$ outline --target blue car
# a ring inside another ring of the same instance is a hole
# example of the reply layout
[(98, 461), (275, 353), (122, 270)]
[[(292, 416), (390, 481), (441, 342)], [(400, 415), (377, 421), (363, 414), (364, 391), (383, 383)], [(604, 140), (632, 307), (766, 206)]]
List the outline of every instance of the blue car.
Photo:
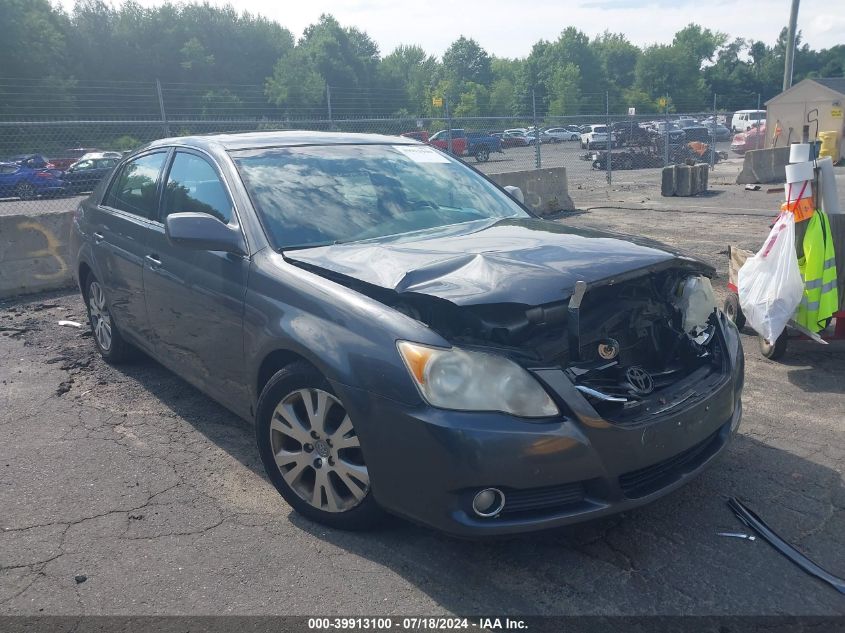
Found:
[(45, 167), (33, 167), (24, 162), (0, 162), (0, 198), (16, 197), (22, 200), (31, 200), (39, 196), (60, 195), (65, 191), (65, 183), (62, 179), (63, 172)]

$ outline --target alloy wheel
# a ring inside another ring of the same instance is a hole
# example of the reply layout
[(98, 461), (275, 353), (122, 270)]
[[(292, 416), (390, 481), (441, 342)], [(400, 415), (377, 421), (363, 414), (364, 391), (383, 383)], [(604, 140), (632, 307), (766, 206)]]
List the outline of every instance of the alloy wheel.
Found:
[(332, 394), (319, 389), (307, 388), (297, 390), (284, 397), (274, 410), (270, 426), (270, 442), (276, 464), (284, 480), (297, 495), (314, 508), (335, 513), (348, 511), (361, 503), (368, 494), (370, 486), (369, 476), (354, 427), (343, 405)]
[(36, 195), (34, 186), (28, 183), (22, 183), (18, 185), (17, 190), (18, 195), (21, 200), (30, 200), (34, 199)]
[(89, 287), (89, 307), (90, 319), (94, 335), (98, 344), (103, 351), (108, 352), (112, 344), (112, 338), (111, 321), (103, 290), (98, 281), (92, 281)]

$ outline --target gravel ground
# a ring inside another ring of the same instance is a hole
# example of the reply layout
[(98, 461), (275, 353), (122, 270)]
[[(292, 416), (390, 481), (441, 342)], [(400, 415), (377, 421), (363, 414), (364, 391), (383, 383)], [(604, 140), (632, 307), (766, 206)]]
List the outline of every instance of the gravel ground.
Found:
[[(684, 489), (638, 511), (557, 531), (500, 541), (460, 541), (396, 519), (373, 533), (347, 534), (313, 524), (294, 515), (263, 475), (250, 426), (153, 361), (143, 357), (123, 367), (109, 367), (96, 355), (79, 296), (71, 291), (0, 302), (0, 614), (517, 614), (845, 614), (844, 597), (800, 570), (764, 543), (716, 537), (716, 531), (743, 529), (725, 505), (725, 496), (739, 495), (777, 531), (834, 573), (845, 576), (845, 490), (842, 478), (845, 449), (845, 348), (794, 344), (781, 364), (764, 360), (750, 332), (743, 335), (747, 358), (745, 416), (738, 437), (714, 466)], [(774, 209), (771, 196), (726, 185), (704, 200), (658, 199), (648, 182), (632, 179), (609, 190), (576, 189), (580, 205), (591, 210), (562, 217), (560, 222), (643, 234), (678, 245), (716, 265), (724, 285), (727, 243), (756, 246), (765, 236)], [(81, 329), (56, 325), (61, 318), (83, 322)]]

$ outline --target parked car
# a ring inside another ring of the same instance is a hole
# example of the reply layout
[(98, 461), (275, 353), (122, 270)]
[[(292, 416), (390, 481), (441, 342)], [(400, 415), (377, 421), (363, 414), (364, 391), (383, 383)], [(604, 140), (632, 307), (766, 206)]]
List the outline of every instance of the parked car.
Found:
[(100, 152), (91, 152), (84, 155), (77, 162), (88, 159), (95, 158), (111, 158), (118, 159), (122, 158), (124, 154), (122, 152), (112, 151), (104, 151)]
[[(484, 132), (468, 132), (463, 129), (451, 129), (452, 154), (456, 156), (473, 156), (479, 162), (486, 162), (489, 158), (490, 154), (496, 152), (502, 152), (503, 148), (502, 140)], [(448, 151), (449, 143), (449, 133), (446, 129), (431, 136), (428, 143), (442, 150)]]
[(731, 129), (733, 133), (742, 132), (746, 132), (756, 125), (766, 122), (766, 110), (741, 110), (734, 113), (731, 120)]
[[(541, 144), (546, 143), (557, 143), (561, 142), (561, 140), (550, 135), (545, 132), (541, 131), (539, 134), (539, 141)], [(538, 138), (538, 133), (535, 131), (529, 131), (525, 136), (530, 140), (530, 144), (536, 143)]]
[(590, 125), (587, 132), (582, 134), (580, 144), (582, 149), (607, 148), (609, 143), (611, 148), (616, 146), (616, 138), (612, 133), (608, 134), (608, 128), (604, 125)]
[(564, 128), (560, 127), (556, 128), (549, 128), (544, 131), (545, 135), (555, 140), (555, 142), (567, 141), (580, 140), (580, 133)]
[(0, 162), (0, 198), (16, 197), (22, 200), (31, 200), (41, 196), (54, 196), (62, 194), (65, 189), (65, 184), (61, 177), (61, 171), (46, 167), (36, 168), (27, 165), (27, 160), (20, 163), (16, 162)]
[(533, 144), (534, 140), (535, 139), (527, 137), (523, 132), (505, 131), (501, 137), (501, 141), (503, 148), (516, 147), (524, 147)]
[(709, 129), (703, 126), (693, 126), (691, 125), (683, 128), (686, 142), (699, 142), (707, 144), (711, 144), (712, 140)]
[(488, 162), (491, 153), (503, 153), (503, 145), (501, 139), (486, 132), (471, 132), (465, 132), (467, 143), (466, 155), (475, 157), (477, 162)]
[(637, 121), (631, 120), (612, 123), (611, 128), (619, 146), (628, 145), (641, 145), (650, 142), (652, 135), (649, 131), (639, 125)]
[[(451, 153), (456, 156), (462, 156), (466, 154), (467, 148), (467, 140), (463, 130), (452, 129), (451, 140)], [(448, 130), (442, 130), (429, 137), (428, 143), (444, 151), (449, 151), (449, 134)]]
[(51, 158), (50, 161), (55, 168), (62, 170), (67, 169), (70, 165), (79, 160), (85, 155), (89, 153), (98, 153), (102, 150), (95, 148), (76, 147), (78, 148), (70, 148), (61, 152), (59, 156)]
[(92, 191), (101, 179), (110, 173), (120, 158), (105, 156), (106, 153), (99, 154), (93, 153), (71, 165), (64, 173), (63, 177), (68, 193), (80, 193)]
[(31, 169), (42, 169), (46, 168), (50, 169), (57, 168), (54, 164), (42, 154), (21, 154), (10, 157), (6, 162), (15, 163)]
[(69, 250), (93, 331), (92, 343), (107, 362), (118, 363), (136, 346), (255, 426), (258, 451), (271, 483), (294, 509), (309, 518), (340, 529), (373, 526), (386, 510), (438, 529), (467, 536), (498, 535), (556, 527), (642, 506), (689, 482), (724, 450), (740, 424), (744, 361), (738, 331), (717, 307), (710, 283), (713, 268), (655, 242), (562, 225), (535, 216), (489, 179), (457, 160), (407, 138), (319, 132), (262, 132), (156, 140), (127, 157), (79, 208), (73, 219)]
[(765, 140), (766, 126), (765, 123), (757, 127), (753, 127), (746, 132), (741, 132), (734, 135), (731, 144), (731, 150), (735, 153), (742, 155), (747, 151), (757, 149), (763, 149), (765, 146)]
[(715, 141), (724, 141), (731, 140), (731, 134), (729, 129), (725, 126), (721, 124), (713, 124), (712, 121), (704, 124), (704, 125), (711, 137), (715, 137)]
[(430, 135), (428, 131), (420, 130), (411, 131), (402, 133), (401, 137), (412, 138), (419, 141), (424, 143), (428, 143), (430, 139)]

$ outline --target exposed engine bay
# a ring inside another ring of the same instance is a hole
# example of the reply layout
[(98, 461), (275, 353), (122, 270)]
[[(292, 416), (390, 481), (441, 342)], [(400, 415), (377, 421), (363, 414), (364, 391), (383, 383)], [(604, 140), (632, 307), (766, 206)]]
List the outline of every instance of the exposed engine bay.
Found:
[[(717, 383), (723, 372), (724, 359), (714, 311), (700, 313), (695, 324), (685, 323), (687, 316), (680, 303), (681, 289), (687, 279), (695, 278), (687, 268), (670, 268), (648, 273), (619, 283), (597, 283), (584, 287), (579, 306), (573, 307), (573, 299), (538, 306), (504, 303), (459, 306), (447, 300), (418, 293), (399, 293), (325, 271), (321, 273), (376, 299), (431, 328), (456, 346), (506, 355), (527, 368), (562, 367), (577, 388), (606, 419), (620, 423), (634, 422), (644, 415), (657, 415), (710, 390), (691, 389), (679, 400), (675, 387), (695, 382), (704, 387), (709, 376)], [(662, 398), (664, 392), (671, 392), (671, 398)]]

